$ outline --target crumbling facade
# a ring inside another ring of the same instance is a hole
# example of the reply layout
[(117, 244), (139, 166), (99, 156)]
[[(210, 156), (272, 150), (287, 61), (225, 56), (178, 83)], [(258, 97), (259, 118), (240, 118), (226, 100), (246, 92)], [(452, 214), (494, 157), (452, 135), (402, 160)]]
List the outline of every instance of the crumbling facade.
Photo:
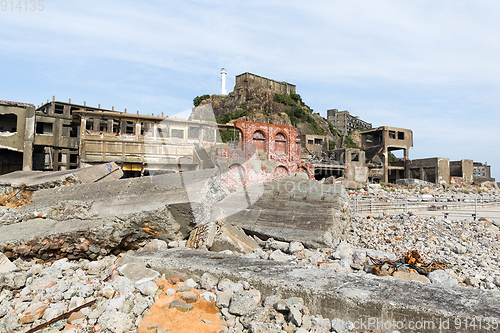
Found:
[(339, 111), (336, 109), (331, 109), (327, 111), (327, 119), (333, 126), (337, 130), (341, 132), (345, 135), (347, 135), (353, 131), (359, 128), (366, 129), (372, 129), (372, 124), (362, 120), (358, 116), (354, 116), (349, 113), (349, 111)]
[(426, 181), (437, 184), (442, 184), (440, 183), (448, 184), (450, 180), (450, 163), (448, 158), (434, 157), (436, 158), (431, 158), (419, 159), (411, 160), (409, 164), (409, 169), (410, 177), (405, 177), (408, 178), (418, 179)]
[(106, 111), (99, 112), (79, 110), (74, 112), (75, 118), (79, 120), (80, 136), (79, 154), (80, 158), (80, 166), (113, 161), (121, 165), (123, 171), (132, 176), (137, 176), (156, 172), (189, 171), (214, 167), (212, 159), (217, 139), (217, 124), (207, 121), (187, 121), (182, 119)]
[(304, 134), (299, 136), (300, 140), (301, 146), (305, 155), (313, 155), (319, 157), (325, 156), (329, 149), (328, 144), (328, 137), (326, 136), (318, 135)]
[(4, 174), (9, 172), (23, 170), (30, 170), (32, 162), (32, 155), (34, 136), (35, 112), (35, 108), (32, 104), (4, 101), (0, 101), (0, 174)]
[(174, 118), (133, 114), (98, 108), (52, 100), (35, 110), (33, 105), (24, 103), (0, 102), (0, 174), (18, 170), (50, 170), (55, 171), (72, 169), (109, 162), (116, 162), (128, 176), (137, 176), (154, 172), (165, 172), (195, 170), (214, 167), (213, 162), (218, 135), (216, 123), (208, 121), (190, 121)]
[(463, 159), (459, 161), (450, 161), (450, 183), (461, 184), (472, 184), (474, 180), (473, 169), (473, 160)]
[[(377, 128), (360, 132), (361, 138), (361, 147), (365, 152), (366, 156), (366, 160), (370, 169), (369, 180), (377, 182), (395, 182), (395, 180), (402, 178), (410, 178), (409, 167), (409, 149), (413, 147), (413, 131), (406, 129), (384, 126)], [(389, 153), (396, 150), (403, 150), (403, 158), (394, 162), (389, 162)], [(378, 165), (376, 159), (381, 162)]]
[(236, 76), (235, 90), (239, 87), (246, 88), (251, 85), (260, 86), (265, 88), (272, 89), (278, 92), (287, 94), (296, 93), (296, 86), (292, 84), (285, 82), (281, 82), (250, 73), (246, 72)]
[(487, 181), (495, 182), (495, 179), (491, 177), (491, 166), (486, 163), (488, 162), (483, 163), (479, 162), (473, 162), (473, 180), (475, 183), (479, 183)]
[(251, 184), (280, 179), (294, 173), (301, 172), (306, 173), (310, 179), (314, 179), (313, 165), (303, 162), (300, 156), (301, 145), (294, 127), (290, 126), (242, 121), (235, 121), (234, 130), (238, 132), (239, 139), (223, 148), (217, 148), (216, 162), (222, 171), (221, 181), (224, 187), (239, 187)]

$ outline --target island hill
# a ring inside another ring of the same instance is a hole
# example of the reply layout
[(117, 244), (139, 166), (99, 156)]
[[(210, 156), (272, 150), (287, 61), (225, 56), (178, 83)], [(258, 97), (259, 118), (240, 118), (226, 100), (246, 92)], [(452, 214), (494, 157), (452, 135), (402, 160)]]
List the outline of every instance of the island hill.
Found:
[[(249, 120), (257, 122), (295, 126), (299, 135), (313, 134), (327, 136), (329, 142), (328, 149), (342, 148), (359, 148), (359, 135), (356, 130), (342, 140), (343, 133), (336, 130), (331, 122), (324, 118), (318, 113), (314, 113), (312, 109), (304, 102), (299, 94), (295, 93), (295, 86), (285, 82), (279, 82), (260, 77), (249, 73), (245, 73), (236, 77), (236, 84), (234, 90), (227, 95), (203, 95), (195, 97), (193, 101), (195, 107), (204, 105), (211, 104), (217, 123), (225, 124), (233, 120)], [(225, 133), (222, 129), (221, 134), (223, 141), (230, 140), (232, 131)], [(191, 118), (199, 119), (205, 116), (195, 112)], [(359, 126), (359, 130), (366, 129)]]

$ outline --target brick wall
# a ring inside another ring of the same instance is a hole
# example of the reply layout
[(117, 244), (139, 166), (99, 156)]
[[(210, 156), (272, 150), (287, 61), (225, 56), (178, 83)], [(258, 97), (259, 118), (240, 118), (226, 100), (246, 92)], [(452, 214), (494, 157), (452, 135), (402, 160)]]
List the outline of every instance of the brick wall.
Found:
[(236, 121), (235, 126), (240, 132), (240, 142), (235, 147), (221, 148), (217, 150), (217, 162), (222, 171), (221, 181), (224, 186), (229, 187), (241, 186), (280, 179), (297, 172), (305, 172), (310, 179), (314, 179), (314, 170), (312, 165), (302, 161), (300, 157), (300, 144), (297, 133), (294, 127), (290, 126), (242, 121)]

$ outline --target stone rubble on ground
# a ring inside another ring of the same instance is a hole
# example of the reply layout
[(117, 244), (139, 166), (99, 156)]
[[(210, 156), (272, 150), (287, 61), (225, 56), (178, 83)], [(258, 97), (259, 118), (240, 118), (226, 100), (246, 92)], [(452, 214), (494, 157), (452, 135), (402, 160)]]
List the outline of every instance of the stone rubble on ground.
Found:
[[(119, 257), (99, 252), (94, 262), (84, 259), (70, 261), (66, 258), (50, 262), (39, 259), (10, 261), (0, 253), (0, 333), (24, 332), (91, 301), (97, 301), (91, 306), (85, 308), (39, 332), (111, 332), (115, 333), (138, 332), (139, 324), (160, 295), (173, 295), (179, 293), (181, 301), (174, 301), (168, 306), (189, 315), (199, 298), (215, 305), (219, 309), (222, 322), (221, 333), (268, 332), (290, 333), (355, 332), (354, 323), (337, 318), (324, 318), (311, 314), (300, 297), (282, 298), (276, 295), (265, 297), (245, 281), (220, 280), (206, 272), (199, 281), (170, 278), (178, 288), (163, 289), (158, 283), (162, 277), (154, 270), (136, 265), (125, 265), (117, 269)], [(457, 220), (434, 217), (426, 218), (411, 213), (407, 214), (368, 216), (354, 215), (345, 239), (333, 248), (309, 249), (299, 242), (285, 242), (271, 238), (264, 240), (254, 237), (260, 248), (251, 253), (240, 253), (227, 250), (222, 252), (253, 258), (284, 261), (352, 274), (363, 275), (370, 271), (372, 264), (368, 256), (393, 260), (410, 250), (417, 250), (426, 261), (436, 259), (450, 264), (449, 268), (432, 272), (424, 276), (407, 267), (400, 267), (392, 276), (382, 277), (389, 279), (398, 277), (432, 284), (439, 288), (458, 288), (462, 286), (500, 290), (500, 253), (500, 231), (497, 223), (483, 219), (470, 219)], [(161, 240), (140, 243), (142, 251), (165, 251), (171, 248), (186, 246), (186, 240), (166, 242)], [(499, 191), (494, 189), (481, 195), (494, 194)]]

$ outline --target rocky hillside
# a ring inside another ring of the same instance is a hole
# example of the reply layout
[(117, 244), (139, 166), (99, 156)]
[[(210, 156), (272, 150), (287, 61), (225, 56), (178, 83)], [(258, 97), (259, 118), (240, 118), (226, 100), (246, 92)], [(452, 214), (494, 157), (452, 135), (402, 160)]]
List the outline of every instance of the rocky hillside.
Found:
[[(313, 113), (311, 109), (304, 103), (299, 94), (280, 94), (273, 90), (257, 86), (251, 86), (247, 88), (238, 87), (226, 96), (216, 95), (205, 95), (194, 98), (194, 106), (200, 106), (211, 104), (218, 123), (226, 123), (234, 119), (245, 119), (262, 122), (269, 122), (274, 124), (295, 125), (299, 134), (307, 134), (328, 135), (330, 140), (334, 141), (338, 148), (340, 141), (331, 124), (317, 113)], [(203, 107), (198, 113), (193, 114), (191, 118), (198, 119), (202, 119), (207, 116), (202, 114)]]

